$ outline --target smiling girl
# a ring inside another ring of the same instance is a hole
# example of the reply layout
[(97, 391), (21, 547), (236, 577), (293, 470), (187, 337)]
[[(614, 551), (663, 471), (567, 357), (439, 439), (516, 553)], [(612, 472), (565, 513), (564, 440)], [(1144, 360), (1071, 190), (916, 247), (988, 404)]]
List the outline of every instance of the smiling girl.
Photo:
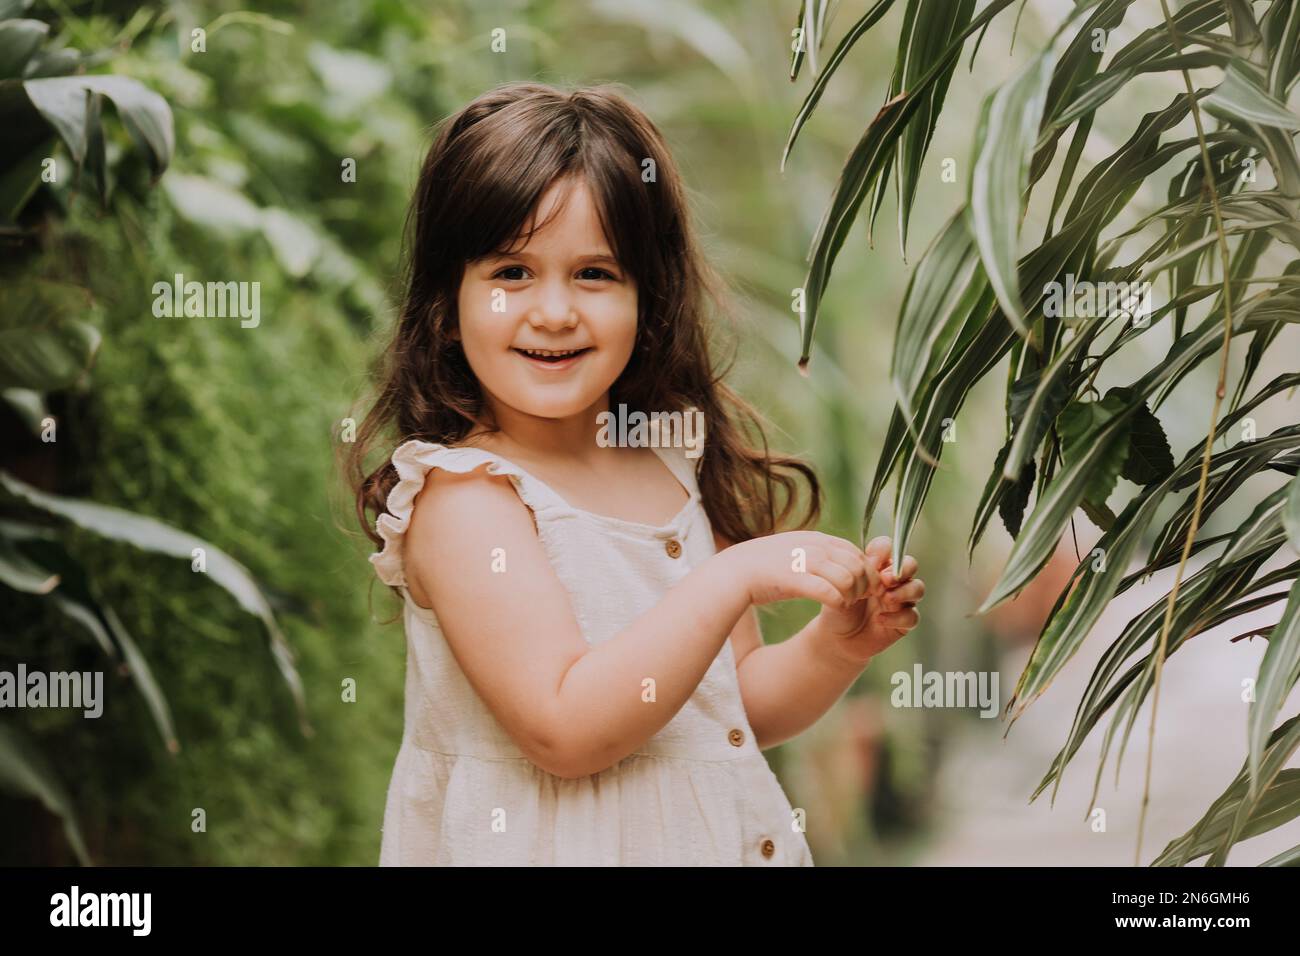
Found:
[[(792, 807), (761, 752), (801, 733), (832, 706), (874, 656), (915, 625), (923, 587), (911, 557), (894, 570), (883, 537), (867, 547), (804, 528), (817, 520), (821, 493), (808, 465), (750, 447), (737, 416), (761, 429), (753, 412), (719, 380), (709, 353), (705, 311), (714, 282), (695, 245), (678, 171), (657, 129), (638, 109), (608, 86), (566, 92), (538, 84), (512, 84), (486, 93), (443, 124), (425, 160), (413, 204), (409, 281), (378, 398), (351, 451), (359, 519), (380, 550), (370, 557), (377, 575), (402, 597), (408, 654), (404, 732), (386, 802), (380, 865), (812, 865), (802, 813)], [(663, 444), (626, 447), (596, 441), (600, 421), (619, 403), (648, 415), (699, 409), (707, 431), (701, 457)], [(821, 602), (818, 616), (788, 641), (765, 647), (754, 607), (798, 597)], [(391, 432), (402, 442), (378, 470), (362, 466), (367, 448)], [(793, 523), (796, 483), (787, 470), (808, 480), (812, 500), (801, 522)]]

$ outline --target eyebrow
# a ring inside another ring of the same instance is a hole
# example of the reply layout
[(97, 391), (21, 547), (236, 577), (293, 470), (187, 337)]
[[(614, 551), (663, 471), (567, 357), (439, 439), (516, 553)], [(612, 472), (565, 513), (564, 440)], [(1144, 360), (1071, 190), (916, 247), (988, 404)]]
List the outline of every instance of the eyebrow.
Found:
[[(524, 251), (514, 253), (494, 252), (483, 257), (481, 261), (485, 263), (490, 263), (506, 259), (533, 259), (532, 255)], [(589, 252), (574, 257), (579, 260), (605, 261), (619, 265), (619, 261), (611, 252)]]

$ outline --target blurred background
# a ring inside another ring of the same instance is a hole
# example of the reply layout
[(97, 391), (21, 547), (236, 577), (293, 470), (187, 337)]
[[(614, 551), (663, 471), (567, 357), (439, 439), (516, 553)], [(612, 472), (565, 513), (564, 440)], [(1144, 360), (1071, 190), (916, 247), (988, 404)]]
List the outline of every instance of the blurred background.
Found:
[[(663, 130), (683, 170), (707, 251), (732, 282), (742, 323), (732, 383), (773, 420), (772, 445), (812, 460), (828, 494), (821, 530), (858, 541), (867, 491), (893, 400), (887, 374), (897, 312), (913, 261), (963, 198), (973, 119), (984, 94), (1039, 47), (1070, 5), (1064, 0), (1030, 0), (1012, 50), (1010, 16), (994, 20), (971, 72), (959, 72), (930, 149), (905, 259), (895, 236), (891, 192), (872, 243), (859, 223), (831, 279), (808, 378), (798, 375), (799, 330), (790, 295), (804, 281), (804, 256), (844, 159), (883, 100), (901, 25), (901, 4), (855, 46), (781, 172), (781, 147), (812, 77), (787, 78), (797, 1), (580, 0), (573, 2), (361, 0), (345, 4), (259, 3), (256, 14), (227, 3), (34, 3), (18, 14), (50, 24), (46, 47), (78, 49), (96, 70), (133, 77), (166, 99), (175, 117), (175, 156), (157, 184), (121, 122), (106, 114), (107, 202), (69, 174), (39, 188), (40, 233), (2, 232), (0, 335), (74, 315), (100, 332), (89, 368), (46, 396), (58, 441), (45, 441), (21, 395), (0, 406), (5, 470), (33, 488), (161, 519), (242, 563), (268, 603), (260, 618), (240, 590), (192, 572), (188, 547), (143, 549), (77, 522), (59, 531), (59, 546), (76, 560), (62, 575), (106, 609), (122, 666), (107, 667), (95, 631), (35, 591), (5, 587), (0, 669), (105, 670), (107, 706), (98, 720), (55, 709), (0, 712), (0, 862), (27, 864), (375, 864), (385, 793), (401, 734), (405, 647), (396, 600), (377, 582), (334, 464), (343, 420), (363, 413), (369, 367), (393, 319), (403, 218), (431, 125), (498, 82), (621, 83)], [(1062, 743), (1096, 652), (1156, 590), (1134, 587), (1056, 684), (1012, 728), (973, 709), (892, 707), (892, 674), (923, 670), (997, 672), (1004, 705), (1042, 622), (1076, 562), (1072, 540), (1038, 583), (993, 616), (973, 617), (1011, 543), (996, 521), (969, 565), (964, 545), (980, 488), (1005, 435), (995, 374), (968, 401), (912, 544), (928, 588), (920, 627), (870, 666), (856, 686), (813, 730), (767, 754), (795, 806), (807, 810), (807, 837), (818, 865), (1131, 863), (1146, 733), (1132, 741), (1119, 790), (1103, 781), (1104, 833), (1088, 825), (1092, 773), (1086, 746), (1055, 802), (1028, 799)], [(1166, 671), (1145, 857), (1192, 825), (1240, 766), (1246, 732), (1239, 678), (1254, 675), (1263, 647), (1204, 635)], [(155, 318), (153, 284), (185, 279), (261, 282), (261, 320)], [(1177, 457), (1202, 433), (1209, 409), (1172, 400), (1163, 418)], [(1124, 103), (1100, 122), (1085, 161), (1128, 136), (1139, 107)], [(1295, 822), (1234, 850), (1233, 863), (1254, 863), (1299, 842)], [(762, 616), (766, 641), (788, 638), (816, 609), (793, 602)], [(836, 12), (823, 58), (867, 5), (845, 1)], [(869, 533), (888, 532), (887, 493)], [(1080, 554), (1099, 533), (1084, 521), (1077, 529)], [(10, 488), (0, 515), (26, 514)], [(950, 156), (960, 172), (952, 183), (939, 173)], [(505, 51), (491, 49), (495, 28), (505, 30)], [(205, 50), (192, 50), (193, 29), (204, 29)]]

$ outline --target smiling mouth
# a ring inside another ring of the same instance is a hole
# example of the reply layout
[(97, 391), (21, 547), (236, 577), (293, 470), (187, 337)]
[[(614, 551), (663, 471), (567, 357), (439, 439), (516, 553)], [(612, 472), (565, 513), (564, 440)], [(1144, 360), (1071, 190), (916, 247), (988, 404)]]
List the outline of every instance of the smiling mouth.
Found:
[(560, 350), (536, 349), (524, 349), (514, 348), (513, 350), (528, 359), (545, 364), (559, 364), (568, 362), (590, 351), (590, 347), (578, 349)]

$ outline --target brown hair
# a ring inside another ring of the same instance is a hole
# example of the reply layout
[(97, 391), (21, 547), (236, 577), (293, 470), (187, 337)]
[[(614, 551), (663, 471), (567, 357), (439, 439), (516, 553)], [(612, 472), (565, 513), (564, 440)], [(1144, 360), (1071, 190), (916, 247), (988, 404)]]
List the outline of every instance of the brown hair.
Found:
[[(689, 221), (685, 189), (665, 142), (654, 124), (611, 85), (565, 91), (535, 83), (511, 83), (488, 91), (444, 121), (424, 161), (408, 217), (404, 297), (391, 341), (378, 360), (376, 401), (347, 447), (344, 467), (362, 528), (375, 545), (383, 545), (368, 514), (382, 514), (397, 474), (389, 461), (369, 472), (364, 458), (387, 431), (393, 447), (411, 438), (453, 446), (482, 421), (482, 394), (459, 343), (448, 334), (456, 328), (458, 287), (466, 264), (531, 236), (543, 223), (521, 235), (548, 186), (566, 176), (583, 176), (593, 194), (612, 253), (635, 279), (638, 295), (638, 323), (633, 355), (611, 389), (611, 403), (647, 413), (702, 410), (707, 432), (698, 483), (713, 530), (734, 543), (785, 529), (797, 500), (794, 478), (776, 469), (796, 470), (807, 479), (812, 495), (799, 529), (816, 523), (822, 494), (814, 471), (801, 460), (769, 452), (760, 414), (721, 381), (730, 367), (716, 372), (710, 357), (704, 310), (709, 303), (730, 320), (722, 295), (723, 283), (700, 254)], [(758, 435), (763, 450), (751, 448), (733, 414), (745, 419)], [(654, 168), (653, 179), (643, 182), (643, 169)], [(778, 511), (776, 485), (784, 493)]]

